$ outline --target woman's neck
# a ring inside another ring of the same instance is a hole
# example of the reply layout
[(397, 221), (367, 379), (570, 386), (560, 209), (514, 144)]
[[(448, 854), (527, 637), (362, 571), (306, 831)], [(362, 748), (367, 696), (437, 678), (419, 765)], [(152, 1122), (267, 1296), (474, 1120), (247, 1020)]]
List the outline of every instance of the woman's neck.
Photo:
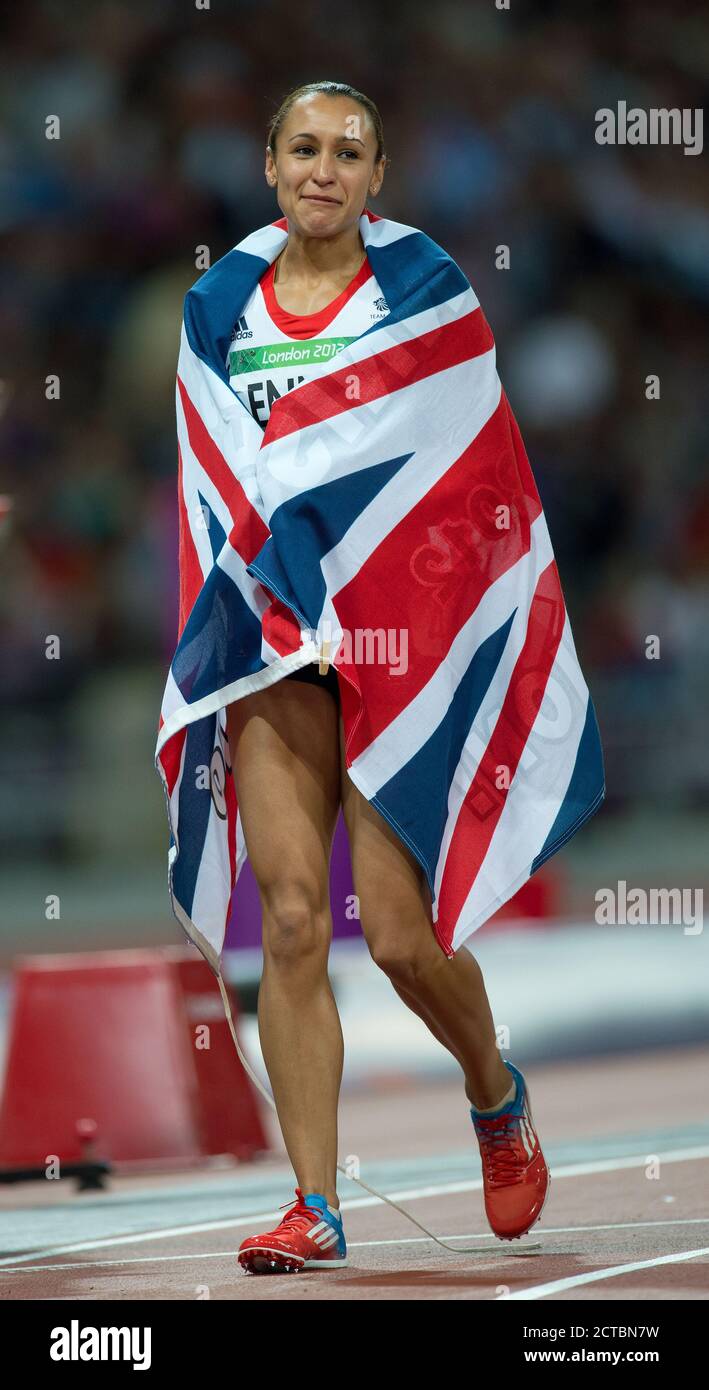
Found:
[(277, 259), (274, 274), (274, 283), (285, 284), (315, 285), (323, 276), (341, 278), (348, 282), (357, 272), (366, 253), (358, 225), (332, 238), (303, 237), (297, 232), (289, 232), (287, 243)]

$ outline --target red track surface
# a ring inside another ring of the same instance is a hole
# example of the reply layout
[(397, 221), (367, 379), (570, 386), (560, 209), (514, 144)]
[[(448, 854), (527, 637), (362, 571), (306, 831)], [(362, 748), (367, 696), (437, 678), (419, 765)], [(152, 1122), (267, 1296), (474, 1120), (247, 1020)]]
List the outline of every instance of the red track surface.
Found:
[[(82, 1221), (97, 1205), (112, 1215), (111, 1199), (95, 1193), (76, 1196), (67, 1185), (47, 1182), (0, 1189), (0, 1208), (8, 1219), (26, 1218), (33, 1235), (11, 1267), (13, 1245), (5, 1238), (0, 1275), (2, 1299), (296, 1299), (494, 1299), (548, 1285), (594, 1273), (594, 1282), (550, 1289), (543, 1297), (578, 1301), (620, 1299), (709, 1299), (709, 1159), (703, 1156), (660, 1162), (658, 1178), (647, 1175), (652, 1156), (709, 1147), (708, 1048), (691, 1048), (523, 1068), (529, 1084), (534, 1117), (552, 1172), (552, 1189), (541, 1220), (528, 1237), (542, 1242), (542, 1252), (514, 1257), (492, 1239), (488, 1256), (447, 1253), (386, 1204), (347, 1207), (365, 1194), (345, 1183), (340, 1188), (350, 1260), (347, 1268), (285, 1276), (251, 1276), (238, 1269), (233, 1253), (244, 1236), (265, 1226), (256, 1215), (242, 1219), (239, 1195), (253, 1178), (272, 1179), (258, 1216), (291, 1199), (296, 1179), (282, 1174), (283, 1150), (261, 1164), (213, 1172), (111, 1179), (110, 1193), (122, 1196), (111, 1235), (92, 1248), (48, 1256), (45, 1251), (83, 1240)], [(431, 1182), (430, 1154), (457, 1155), (472, 1185), (479, 1176), (476, 1145), (461, 1086), (391, 1082), (341, 1099), (339, 1158), (358, 1155), (363, 1179), (380, 1190), (413, 1192)], [(475, 1245), (489, 1236), (479, 1187), (398, 1201), (439, 1236)], [(184, 1231), (123, 1240), (119, 1216), (130, 1198), (140, 1198), (142, 1232), (160, 1224)], [(409, 1169), (383, 1184), (369, 1171), (379, 1160), (421, 1161), (421, 1181)], [(72, 1215), (68, 1238), (47, 1237), (42, 1224), (57, 1205)], [(629, 1154), (635, 1157), (610, 1171), (580, 1172), (585, 1162), (611, 1164)], [(603, 1271), (640, 1261), (654, 1262), (615, 1278)], [(665, 1257), (700, 1250), (706, 1253), (674, 1263), (656, 1263)], [(192, 1188), (192, 1205), (187, 1216), (177, 1189)], [(188, 1228), (217, 1218), (218, 1228), (203, 1231)], [(204, 1210), (195, 1217), (195, 1194), (204, 1196)], [(450, 1172), (440, 1173), (440, 1186), (450, 1185)]]

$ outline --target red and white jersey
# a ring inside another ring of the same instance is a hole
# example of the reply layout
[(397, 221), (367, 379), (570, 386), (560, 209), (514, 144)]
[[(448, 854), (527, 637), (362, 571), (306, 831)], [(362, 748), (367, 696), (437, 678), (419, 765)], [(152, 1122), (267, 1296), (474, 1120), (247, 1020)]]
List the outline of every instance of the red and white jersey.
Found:
[(238, 320), (226, 362), (230, 384), (257, 422), (265, 429), (273, 401), (302, 383), (315, 379), (336, 354), (388, 314), (388, 305), (367, 257), (345, 290), (322, 309), (310, 315), (295, 315), (279, 307), (274, 288), (275, 261), (270, 265), (258, 283)]

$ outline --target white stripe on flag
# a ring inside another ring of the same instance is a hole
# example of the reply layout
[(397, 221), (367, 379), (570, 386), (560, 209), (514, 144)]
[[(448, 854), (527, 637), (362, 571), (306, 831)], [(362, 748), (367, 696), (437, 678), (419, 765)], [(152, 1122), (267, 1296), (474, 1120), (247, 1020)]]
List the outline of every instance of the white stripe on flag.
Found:
[[(588, 703), (588, 690), (582, 698), (564, 682), (557, 687), (557, 669), (563, 664), (555, 662), (550, 675), (561, 694), (557, 698), (559, 721), (550, 720), (543, 698), (525, 748), (526, 760), (523, 755), (509, 789), (486, 856), (463, 907), (452, 945), (454, 950), (476, 925), (486, 920), (496, 908), (509, 898), (512, 882), (519, 887), (528, 879), (530, 866), (542, 848), (561, 808), (571, 780), (585, 723)], [(568, 644), (570, 625), (567, 614), (560, 647)], [(559, 704), (565, 693), (568, 697), (565, 707)]]
[[(448, 852), (462, 806), (484, 756), (509, 686), (510, 680), (526, 638), (530, 610), (538, 580), (553, 558), (551, 543), (544, 516), (541, 512), (531, 528), (530, 549), (489, 588), (462, 633), (469, 631), (469, 646), (463, 653), (463, 671), (475, 653), (470, 646), (470, 634), (475, 633), (475, 650), (505, 622), (516, 607), (504, 650), (490, 686), (485, 694), (466, 739), (449, 789), (446, 824), (435, 873), (435, 893), (438, 898)], [(434, 691), (432, 713), (435, 719), (435, 705), (440, 711), (442, 696)], [(438, 679), (438, 671), (427, 689)], [(452, 652), (458, 645), (460, 633)]]

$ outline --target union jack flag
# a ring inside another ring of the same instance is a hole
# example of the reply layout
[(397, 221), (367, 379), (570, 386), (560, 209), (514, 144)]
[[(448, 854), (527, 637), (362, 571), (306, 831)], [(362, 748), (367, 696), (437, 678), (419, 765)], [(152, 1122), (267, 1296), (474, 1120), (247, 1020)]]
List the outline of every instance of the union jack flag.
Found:
[(449, 957), (599, 808), (605, 794), (603, 755), (594, 708), (579, 665), (543, 509), (516, 421), (497, 375), (493, 335), (469, 281), (455, 261), (424, 232), (364, 210), (358, 226), (389, 312), (325, 363), (321, 375), (274, 400), (265, 433), (229, 384), (228, 351), (235, 326), (260, 278), (288, 240), (285, 217), (254, 231), (211, 267), (186, 295), (177, 376), (180, 596), (178, 642), (164, 691), (155, 760), (165, 791), (169, 824), (168, 883), (174, 914), (218, 974), (233, 890), (247, 855), (229, 758), (225, 707), (314, 659), (329, 657), (338, 672), (349, 776), (423, 866), (431, 893), (434, 938)]

